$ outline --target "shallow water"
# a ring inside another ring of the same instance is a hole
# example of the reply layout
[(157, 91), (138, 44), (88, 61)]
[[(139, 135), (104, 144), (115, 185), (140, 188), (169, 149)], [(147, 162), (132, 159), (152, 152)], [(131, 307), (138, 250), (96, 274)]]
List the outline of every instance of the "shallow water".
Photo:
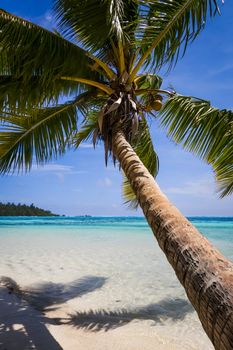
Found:
[[(0, 254), (1, 258), (0, 275), (12, 278), (25, 293), (25, 299), (32, 305), (40, 310), (49, 310), (55, 306), (61, 310), (77, 328), (85, 329), (89, 331), (108, 331), (131, 324), (140, 322), (140, 328), (145, 335), (157, 334), (166, 344), (178, 344), (180, 349), (213, 349), (202, 329), (195, 313), (187, 300), (184, 292), (173, 272), (159, 248), (144, 218), (114, 217), (60, 217), (50, 218), (0, 217)], [(233, 218), (190, 218), (194, 225), (224, 253), (228, 258), (233, 260)]]

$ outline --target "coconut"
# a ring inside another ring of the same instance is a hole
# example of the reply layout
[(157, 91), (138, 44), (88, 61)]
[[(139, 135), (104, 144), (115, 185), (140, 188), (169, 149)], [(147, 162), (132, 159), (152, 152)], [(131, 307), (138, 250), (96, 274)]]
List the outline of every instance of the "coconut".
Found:
[(163, 99), (161, 95), (156, 95), (154, 98), (154, 99), (151, 105), (152, 109), (153, 109), (157, 111), (161, 110), (162, 106), (162, 101)]

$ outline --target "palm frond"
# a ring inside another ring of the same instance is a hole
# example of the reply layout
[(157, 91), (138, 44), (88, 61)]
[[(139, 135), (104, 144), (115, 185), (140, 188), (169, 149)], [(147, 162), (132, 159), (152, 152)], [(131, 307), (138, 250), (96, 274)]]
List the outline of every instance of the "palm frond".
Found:
[(123, 174), (122, 190), (123, 198), (125, 202), (125, 204), (127, 204), (129, 208), (135, 210), (138, 208), (139, 204), (139, 203), (127, 177)]
[(162, 125), (166, 128), (169, 136), (177, 143), (182, 144), (183, 148), (195, 154), (212, 165), (216, 176), (216, 179), (220, 186), (221, 196), (224, 196), (233, 192), (233, 111), (221, 110), (211, 107), (208, 101), (177, 95), (176, 95), (166, 102), (160, 116)]
[(139, 89), (141, 90), (145, 90), (145, 92), (151, 89), (159, 89), (161, 86), (163, 81), (161, 77), (155, 74), (151, 74), (148, 73), (144, 74), (138, 75), (134, 82), (135, 82), (137, 88), (136, 91)]
[(124, 12), (124, 1), (122, 0), (104, 0), (108, 7), (109, 17), (109, 19), (108, 19), (111, 30), (121, 42), (123, 35), (122, 20)]
[(213, 164), (213, 166), (219, 186), (219, 190), (222, 198), (223, 196), (229, 195), (233, 193), (233, 135), (231, 139), (231, 140), (226, 147)]
[(104, 83), (94, 80), (85, 79), (74, 76), (72, 77), (73, 76), (69, 77), (65, 76), (60, 78), (63, 80), (80, 83), (80, 84), (84, 84), (87, 86), (93, 86), (97, 88), (102, 91), (103, 91), (109, 95), (111, 95), (115, 92), (114, 91), (110, 86), (109, 88), (109, 84)]
[(88, 98), (89, 93), (81, 95), (71, 102), (53, 107), (34, 109), (30, 115), (24, 114), (13, 115), (4, 111), (2, 114), (2, 122), (0, 126), (0, 173), (6, 173), (11, 171), (30, 170), (34, 157), (37, 164), (42, 164), (64, 153), (67, 143), (72, 135), (76, 131), (77, 125), (77, 111), (79, 107), (82, 110), (85, 106), (85, 99)]
[(93, 141), (93, 146), (94, 148), (97, 142), (101, 137), (100, 130), (99, 132), (98, 115), (99, 111), (95, 110), (92, 111), (86, 114), (85, 118), (82, 125), (80, 129), (74, 136), (72, 139), (72, 142), (77, 149), (81, 143), (91, 139), (92, 143)]
[(73, 40), (81, 41), (85, 47), (91, 48), (94, 51), (102, 49), (109, 40), (110, 36), (115, 42), (127, 40), (130, 36), (134, 36), (134, 30), (137, 25), (136, 20), (138, 16), (138, 2), (133, 0), (126, 1), (120, 0), (83, 0), (79, 1), (73, 0), (55, 0), (54, 5), (54, 11), (59, 27), (64, 35)]
[[(95, 64), (95, 61), (90, 57), (88, 57), (86, 51), (63, 38), (61, 35), (58, 35), (28, 21), (0, 10), (0, 75), (5, 78), (5, 85), (8, 80), (21, 83), (23, 89), (27, 84), (31, 85), (34, 80), (37, 80), (38, 85), (38, 89), (42, 89), (42, 91), (53, 91), (57, 82), (61, 76), (79, 76), (80, 78), (95, 79), (99, 77), (99, 73), (90, 68), (90, 64)], [(69, 87), (73, 88), (72, 82)]]
[(11, 76), (4, 75), (0, 75), (0, 111), (2, 111), (6, 108), (11, 110), (12, 112), (20, 109), (22, 111), (29, 109), (40, 107), (44, 105), (57, 104), (60, 98), (61, 97), (65, 96), (70, 99), (75, 95), (77, 95), (83, 91), (84, 87), (80, 84), (73, 81), (67, 81), (59, 79), (53, 81), (49, 84), (44, 84), (38, 76), (32, 76), (31, 79), (26, 81), (22, 78), (18, 78)]
[(137, 26), (137, 21), (139, 14), (139, 4), (134, 0), (129, 0), (127, 1), (123, 1), (122, 16), (121, 22), (122, 20), (121, 26), (123, 33), (120, 37), (114, 34), (114, 31), (112, 31), (105, 41), (102, 47), (99, 48), (96, 54), (100, 59), (108, 64), (113, 67), (116, 71), (120, 71), (119, 66), (120, 68), (120, 48), (124, 55), (124, 59), (127, 71), (130, 71), (133, 64), (138, 54), (138, 49), (134, 43), (135, 41), (135, 30)]
[(122, 34), (121, 21), (123, 0), (106, 0), (102, 1), (96, 0), (83, 0), (79, 1), (71, 0), (55, 0), (54, 5), (54, 9), (58, 24), (62, 32), (66, 36), (74, 40), (80, 41), (81, 40), (85, 47), (91, 48), (95, 51), (102, 47), (113, 31), (117, 34)]
[(168, 63), (170, 67), (175, 63), (180, 53), (184, 54), (186, 50), (188, 43), (194, 40), (205, 26), (207, 22), (208, 17), (212, 17), (219, 12), (218, 4), (220, 0), (154, 0), (150, 1), (140, 0), (141, 8), (140, 17), (136, 31), (136, 35), (138, 44), (142, 49), (142, 55), (135, 67), (131, 75), (131, 82), (142, 65), (146, 64), (158, 69), (163, 65)]
[[(148, 125), (146, 120), (143, 116), (140, 124), (140, 128), (136, 138), (135, 138), (131, 144), (136, 153), (141, 160), (145, 166), (153, 176), (157, 176), (159, 169), (159, 160), (157, 154), (154, 149), (152, 140), (150, 134)], [(139, 206), (137, 199), (129, 182), (126, 176), (123, 176), (123, 196), (124, 198), (131, 208), (135, 209)]]

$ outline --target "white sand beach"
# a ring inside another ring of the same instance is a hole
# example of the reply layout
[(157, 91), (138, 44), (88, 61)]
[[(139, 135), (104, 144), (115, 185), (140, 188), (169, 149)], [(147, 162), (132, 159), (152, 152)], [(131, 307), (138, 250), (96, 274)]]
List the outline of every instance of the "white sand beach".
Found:
[[(178, 322), (176, 326), (171, 322), (159, 322), (155, 323), (156, 313), (152, 315), (144, 314), (138, 310), (138, 315), (128, 312), (120, 311), (116, 311), (111, 314), (106, 311), (83, 311), (74, 315), (74, 309), (65, 303), (57, 309), (45, 312), (32, 306), (24, 299), (23, 295), (18, 295), (14, 292), (9, 294), (8, 288), (1, 288), (0, 295), (0, 305), (1, 313), (0, 322), (1, 326), (0, 345), (1, 350), (37, 349), (42, 350), (48, 349), (53, 350), (101, 349), (112, 349), (121, 350), (132, 349), (139, 350), (143, 349), (148, 350), (156, 349), (160, 350), (197, 349), (213, 349), (205, 337), (197, 338), (197, 332), (201, 334), (202, 330), (196, 323), (188, 333), (182, 322)], [(82, 310), (82, 302), (79, 302), (77, 306)], [(193, 321), (186, 317), (186, 322)], [(29, 298), (26, 294), (25, 299)]]
[(106, 349), (127, 350), (209, 350), (213, 348), (174, 274), (147, 228), (127, 229), (91, 228), (64, 227), (8, 227), (1, 230), (1, 242), (0, 251), (1, 257), (0, 274), (1, 278), (0, 299), (0, 350), (28, 350), (32, 349), (43, 350), (101, 350)]

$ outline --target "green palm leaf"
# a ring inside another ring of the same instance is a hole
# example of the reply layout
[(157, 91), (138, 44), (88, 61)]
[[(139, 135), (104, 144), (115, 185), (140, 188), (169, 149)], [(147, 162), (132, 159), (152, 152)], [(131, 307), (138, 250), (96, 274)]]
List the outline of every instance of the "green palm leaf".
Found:
[(24, 79), (10, 76), (5, 76), (1, 75), (0, 78), (0, 110), (2, 111), (6, 108), (10, 109), (13, 112), (20, 109), (22, 111), (29, 109), (40, 107), (44, 105), (48, 105), (51, 103), (58, 103), (61, 96), (66, 96), (71, 99), (73, 95), (77, 95), (82, 91), (84, 87), (79, 84), (75, 82), (63, 80), (59, 79), (51, 81), (50, 84), (45, 84), (41, 81), (40, 77), (32, 76), (30, 80), (24, 81)]
[[(10, 105), (20, 107), (20, 101), (27, 99), (27, 103), (36, 105), (40, 105), (45, 101), (48, 103), (54, 99), (58, 99), (60, 95), (75, 93), (79, 92), (80, 84), (77, 82), (69, 81), (63, 82), (59, 79), (64, 76), (75, 77), (97, 80), (101, 80), (102, 72), (98, 73), (90, 67), (95, 64), (95, 60), (90, 57), (85, 50), (63, 38), (62, 36), (51, 32), (37, 25), (1, 10), (0, 11), (0, 62), (1, 100), (2, 104), (11, 101)], [(22, 102), (22, 109), (26, 103)]]
[(160, 116), (162, 125), (166, 128), (169, 136), (177, 143), (182, 144), (184, 148), (192, 152), (212, 165), (216, 175), (216, 178), (220, 186), (221, 196), (224, 196), (233, 192), (233, 111), (221, 110), (211, 107), (208, 101), (177, 95), (176, 95), (167, 101)]
[(153, 89), (159, 89), (161, 86), (163, 81), (161, 77), (155, 74), (151, 74), (147, 73), (146, 74), (142, 74), (137, 77), (137, 79), (135, 79), (135, 84), (137, 85), (137, 89), (144, 90), (145, 90), (145, 94), (148, 90)]
[(54, 8), (58, 24), (65, 36), (82, 42), (86, 47), (90, 47), (96, 50), (101, 48), (108, 38), (112, 31), (120, 35), (122, 34), (121, 20), (122, 14), (123, 0), (106, 0), (102, 1), (94, 0), (84, 0), (80, 1), (70, 0), (55, 0), (54, 4)]
[(110, 36), (114, 40), (116, 45), (120, 41), (127, 40), (128, 37), (134, 33), (135, 25), (134, 23), (138, 15), (138, 6), (137, 1), (109, 0), (84, 0), (80, 1), (72, 0), (55, 0), (54, 5), (54, 9), (58, 24), (62, 32), (67, 36), (73, 40), (81, 41), (85, 46), (95, 51), (100, 50), (108, 44)]
[(217, 160), (214, 162), (213, 167), (215, 172), (217, 176), (217, 180), (219, 184), (219, 189), (221, 193), (221, 197), (232, 194), (233, 192), (233, 144), (232, 139)]
[(22, 115), (13, 115), (10, 113), (4, 112), (1, 117), (2, 123), (0, 126), (1, 130), (0, 135), (0, 172), (4, 173), (17, 170), (29, 170), (35, 157), (36, 162), (42, 164), (59, 155), (63, 154), (70, 138), (77, 127), (77, 110), (85, 108), (85, 101), (89, 97), (89, 93), (81, 95), (71, 102), (53, 107), (34, 109), (30, 115), (26, 114)]
[(94, 110), (94, 111), (89, 112), (85, 117), (84, 121), (79, 131), (74, 135), (73, 139), (73, 143), (77, 149), (81, 143), (86, 141), (92, 139), (93, 144), (94, 148), (98, 138), (101, 138), (101, 135), (99, 131), (98, 117), (99, 111)]
[[(113, 20), (114, 14), (109, 13), (108, 17), (110, 20), (109, 24), (111, 29), (106, 28), (104, 35), (104, 37), (102, 37), (103, 43), (102, 45), (98, 45), (98, 49), (95, 53), (99, 58), (111, 66), (116, 72), (120, 71), (119, 66), (120, 62), (119, 57), (120, 54), (119, 49), (119, 42), (122, 46), (122, 50), (124, 54), (127, 67), (127, 69), (131, 69), (132, 64), (136, 58), (138, 53), (138, 48), (134, 45), (135, 39), (135, 30), (138, 24), (137, 21), (139, 14), (139, 4), (134, 0), (122, 1), (116, 0), (112, 1), (107, 0), (108, 5), (114, 9), (115, 9), (120, 7), (121, 15), (119, 16), (117, 21), (120, 21), (121, 25), (121, 35), (115, 27), (116, 20)], [(116, 8), (113, 5), (114, 2), (119, 3)], [(93, 37), (95, 38), (95, 27), (94, 29)], [(109, 31), (109, 35), (106, 35), (108, 29)], [(90, 42), (90, 46), (92, 47), (93, 43)]]
[(99, 117), (106, 103), (106, 98), (104, 98), (96, 97), (91, 100), (87, 110), (85, 112), (84, 118), (80, 128), (78, 132), (73, 136), (72, 141), (73, 144), (77, 149), (81, 143), (91, 139), (93, 143), (93, 147), (96, 147), (95, 146), (98, 141), (99, 140), (103, 140), (103, 138), (100, 131), (99, 122)]
[(132, 80), (143, 64), (150, 65), (156, 68), (159, 68), (167, 62), (170, 66), (175, 63), (180, 53), (184, 54), (188, 43), (194, 40), (203, 28), (205, 27), (208, 16), (213, 17), (218, 10), (218, 0), (154, 0), (150, 1), (140, 0), (141, 7), (140, 18), (138, 22), (136, 33), (138, 44), (142, 50), (142, 55), (132, 73)]
[(88, 66), (91, 62), (87, 55), (86, 51), (63, 38), (61, 35), (49, 31), (33, 23), (16, 16), (10, 14), (0, 9), (0, 45), (2, 53), (0, 69), (5, 74), (14, 75), (25, 78), (31, 78), (31, 75), (42, 75), (44, 79), (52, 79), (56, 76), (77, 74), (81, 76), (88, 75), (90, 71)]

